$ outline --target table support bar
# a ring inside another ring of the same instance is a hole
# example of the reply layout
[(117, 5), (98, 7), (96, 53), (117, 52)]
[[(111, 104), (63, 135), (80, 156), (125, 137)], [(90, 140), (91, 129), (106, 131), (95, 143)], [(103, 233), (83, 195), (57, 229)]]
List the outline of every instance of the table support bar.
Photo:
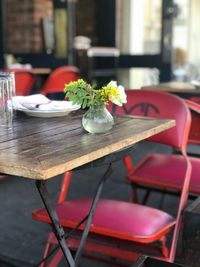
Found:
[(96, 191), (88, 216), (85, 228), (81, 237), (80, 244), (75, 255), (75, 266), (78, 266), (78, 263), (80, 259), (83, 248), (89, 232), (89, 228), (90, 228), (95, 210), (99, 199), (103, 188), (103, 186), (107, 179), (111, 174), (112, 170), (111, 165), (110, 163), (109, 166), (104, 174), (101, 179), (97, 187)]
[(133, 267), (142, 267), (143, 265), (143, 264), (148, 257), (149, 256), (143, 255), (141, 255), (136, 262), (132, 265), (130, 266)]

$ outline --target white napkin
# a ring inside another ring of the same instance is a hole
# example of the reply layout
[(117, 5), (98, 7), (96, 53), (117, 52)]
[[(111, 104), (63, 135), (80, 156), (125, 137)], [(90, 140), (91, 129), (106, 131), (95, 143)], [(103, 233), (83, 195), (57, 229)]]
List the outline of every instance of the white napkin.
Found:
[(192, 79), (191, 84), (197, 88), (199, 88), (200, 86), (200, 80), (193, 80)]
[(13, 97), (12, 101), (14, 105), (15, 109), (20, 110), (29, 110), (48, 111), (59, 111), (71, 109), (77, 109), (81, 107), (78, 105), (73, 105), (71, 101), (57, 101), (48, 99), (48, 98), (41, 94), (34, 94), (36, 95), (24, 96), (19, 96)]
[(8, 68), (14, 69), (31, 70), (32, 69), (32, 65), (28, 63), (29, 64), (14, 63), (16, 64), (10, 64), (9, 63)]

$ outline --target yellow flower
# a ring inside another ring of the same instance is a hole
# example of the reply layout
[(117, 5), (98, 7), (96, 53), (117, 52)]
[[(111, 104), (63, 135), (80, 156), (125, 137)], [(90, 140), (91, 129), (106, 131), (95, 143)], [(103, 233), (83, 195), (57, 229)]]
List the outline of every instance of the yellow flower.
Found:
[(112, 81), (107, 84), (107, 85), (99, 89), (94, 89), (91, 85), (86, 83), (84, 80), (80, 79), (78, 80), (65, 85), (65, 89), (64, 90), (66, 97), (74, 103), (76, 104), (80, 104), (83, 108), (88, 107), (92, 105), (96, 105), (100, 104), (107, 105), (109, 101), (110, 101), (117, 105), (122, 106), (123, 103), (126, 103), (126, 95), (123, 86), (118, 86), (116, 81)]

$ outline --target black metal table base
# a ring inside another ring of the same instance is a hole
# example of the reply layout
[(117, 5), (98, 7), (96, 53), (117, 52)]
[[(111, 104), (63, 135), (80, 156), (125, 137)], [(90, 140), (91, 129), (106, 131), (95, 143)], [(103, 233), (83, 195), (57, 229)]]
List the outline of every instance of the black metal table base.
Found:
[(56, 211), (51, 202), (50, 197), (46, 188), (45, 181), (39, 180), (36, 181), (36, 185), (39, 192), (42, 200), (52, 223), (52, 227), (58, 242), (69, 267), (77, 267), (79, 263), (82, 251), (89, 232), (95, 210), (102, 191), (104, 183), (110, 175), (111, 173), (111, 164), (110, 164), (100, 181), (97, 187), (95, 195), (89, 212), (86, 218), (87, 221), (81, 238), (79, 247), (76, 252), (75, 256), (73, 259), (71, 252), (66, 243), (64, 230), (59, 221)]
[(60, 224), (57, 214), (50, 200), (50, 197), (46, 188), (45, 181), (40, 180), (36, 180), (36, 185), (40, 194), (42, 200), (47, 211), (49, 216), (52, 223), (52, 227), (58, 242), (60, 246), (67, 261), (68, 265), (68, 266), (73, 267), (75, 266), (75, 263), (71, 253), (69, 249), (66, 244), (65, 237), (64, 229), (63, 228)]
[(143, 255), (141, 255), (136, 262), (132, 265), (130, 266), (133, 267), (142, 267), (144, 263), (148, 257), (149, 256)]

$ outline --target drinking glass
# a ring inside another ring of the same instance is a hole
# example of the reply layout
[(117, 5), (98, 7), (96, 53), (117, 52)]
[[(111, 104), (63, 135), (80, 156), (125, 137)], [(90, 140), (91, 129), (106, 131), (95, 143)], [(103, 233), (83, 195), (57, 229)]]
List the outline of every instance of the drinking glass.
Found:
[(12, 94), (13, 96), (12, 88), (11, 83), (12, 85), (12, 79), (8, 77), (4, 77), (0, 76), (0, 127), (3, 128), (11, 129), (12, 128), (13, 120), (13, 113)]
[(11, 97), (15, 97), (16, 96), (16, 92), (15, 79), (15, 73), (13, 72), (0, 72), (0, 80), (1, 78), (8, 79), (8, 85), (10, 89), (9, 88), (11, 96)]

